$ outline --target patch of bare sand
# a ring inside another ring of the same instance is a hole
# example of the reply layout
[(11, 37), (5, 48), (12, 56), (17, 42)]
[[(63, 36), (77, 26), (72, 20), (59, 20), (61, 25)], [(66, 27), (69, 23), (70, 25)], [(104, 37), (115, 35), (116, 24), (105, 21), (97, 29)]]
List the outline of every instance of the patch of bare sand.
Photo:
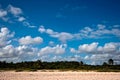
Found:
[(116, 72), (73, 72), (69, 71), (65, 72), (57, 72), (59, 71), (55, 72), (57, 71), (53, 72), (40, 72), (42, 71), (34, 72), (21, 72), (7, 71), (3, 71), (5, 72), (0, 72), (0, 80), (120, 80), (120, 72), (114, 73)]

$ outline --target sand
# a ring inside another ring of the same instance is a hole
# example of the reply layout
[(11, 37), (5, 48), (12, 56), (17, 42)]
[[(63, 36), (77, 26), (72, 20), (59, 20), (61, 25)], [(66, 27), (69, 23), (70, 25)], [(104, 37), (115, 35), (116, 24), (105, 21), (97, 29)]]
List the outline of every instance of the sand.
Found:
[(43, 72), (39, 71), (35, 72), (23, 72), (7, 71), (2, 71), (4, 72), (0, 72), (0, 80), (120, 80), (120, 72), (114, 73), (116, 72), (74, 72), (70, 71), (66, 72), (57, 72), (59, 71), (55, 72), (57, 71), (53, 72)]

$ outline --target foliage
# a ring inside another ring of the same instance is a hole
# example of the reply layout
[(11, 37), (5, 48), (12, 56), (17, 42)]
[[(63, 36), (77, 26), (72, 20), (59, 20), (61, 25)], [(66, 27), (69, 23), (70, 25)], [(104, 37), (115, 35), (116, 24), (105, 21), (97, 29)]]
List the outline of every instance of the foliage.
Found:
[(42, 62), (39, 60), (35, 61), (23, 62), (16, 63), (10, 62), (12, 63), (8, 63), (4, 61), (2, 62), (0, 62), (0, 70), (16, 70), (16, 72), (27, 71), (34, 71), (41, 70), (50, 69), (50, 70), (54, 69), (62, 71), (67, 70), (72, 70), (77, 71), (75, 70), (80, 70), (85, 71), (83, 70), (88, 71), (97, 71), (104, 72), (108, 71), (106, 72), (112, 71), (119, 72), (120, 70), (120, 65), (111, 65), (112, 63), (112, 61), (109, 65), (109, 61), (108, 59), (108, 63), (104, 62), (103, 65), (90, 65), (84, 64), (81, 60), (80, 62), (74, 61), (65, 61), (49, 62)]
[(114, 63), (113, 59), (109, 59), (108, 62), (109, 65), (113, 65)]

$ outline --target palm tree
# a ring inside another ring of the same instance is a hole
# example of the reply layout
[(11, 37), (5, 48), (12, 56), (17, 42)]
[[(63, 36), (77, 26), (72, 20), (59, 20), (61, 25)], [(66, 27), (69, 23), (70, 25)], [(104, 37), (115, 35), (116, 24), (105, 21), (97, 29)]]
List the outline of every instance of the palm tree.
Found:
[(114, 63), (113, 59), (109, 59), (108, 62), (109, 65), (113, 65)]

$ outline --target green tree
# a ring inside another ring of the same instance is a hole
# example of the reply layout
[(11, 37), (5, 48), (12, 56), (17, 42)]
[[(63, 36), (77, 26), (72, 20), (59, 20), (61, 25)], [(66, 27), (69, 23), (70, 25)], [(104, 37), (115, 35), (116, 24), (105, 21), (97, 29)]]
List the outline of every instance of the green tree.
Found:
[(83, 61), (80, 61), (79, 65), (84, 65)]
[(109, 65), (105, 62), (104, 61), (103, 66), (106, 66)]
[(113, 65), (114, 63), (113, 59), (109, 59), (108, 62), (109, 65)]

